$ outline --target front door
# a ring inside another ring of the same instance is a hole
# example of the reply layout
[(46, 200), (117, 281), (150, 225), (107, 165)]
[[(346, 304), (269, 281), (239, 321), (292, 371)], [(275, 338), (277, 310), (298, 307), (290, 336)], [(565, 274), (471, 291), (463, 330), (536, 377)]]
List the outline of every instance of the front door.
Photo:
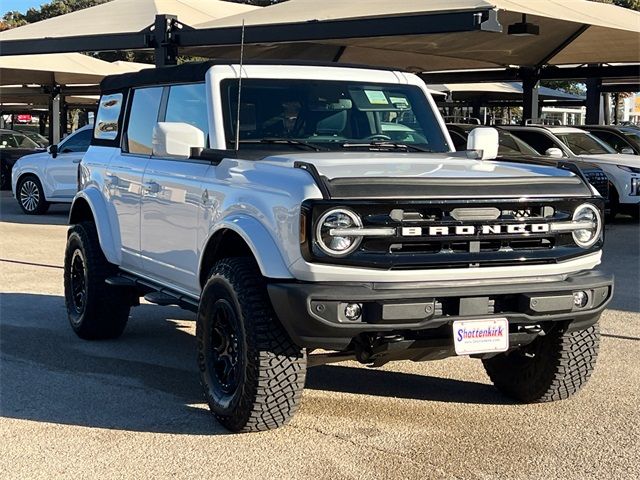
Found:
[(58, 147), (58, 153), (56, 157), (49, 155), (45, 176), (45, 181), (48, 193), (47, 198), (52, 199), (64, 199), (73, 198), (77, 190), (77, 180), (78, 166), (89, 147), (92, 135), (92, 128), (86, 128), (76, 132), (65, 139)]
[[(208, 199), (208, 193), (204, 187), (204, 180), (212, 166), (207, 162), (195, 160), (184, 160), (152, 157), (147, 166), (143, 181), (141, 224), (141, 252), (144, 271), (152, 277), (173, 285), (181, 290), (193, 293), (199, 293), (198, 266), (200, 243), (205, 233), (198, 231), (202, 226), (203, 205)], [(173, 85), (167, 93), (167, 102), (163, 121), (167, 122), (190, 123), (205, 132), (205, 137), (208, 131), (207, 108), (204, 84)]]

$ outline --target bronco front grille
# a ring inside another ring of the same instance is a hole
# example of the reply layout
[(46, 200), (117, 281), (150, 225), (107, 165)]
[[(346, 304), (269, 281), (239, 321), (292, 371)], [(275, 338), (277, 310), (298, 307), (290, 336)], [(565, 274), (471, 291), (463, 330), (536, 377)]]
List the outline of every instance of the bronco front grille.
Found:
[[(552, 263), (588, 252), (576, 245), (570, 232), (535, 231), (532, 226), (571, 221), (574, 209), (587, 200), (583, 197), (551, 200), (534, 200), (454, 201), (378, 201), (374, 202), (321, 200), (304, 204), (303, 209), (308, 217), (306, 241), (302, 246), (303, 255), (307, 261), (386, 269), (420, 269)], [(347, 256), (339, 258), (327, 256), (313, 240), (313, 229), (320, 217), (331, 208), (344, 208), (352, 210), (360, 216), (364, 228), (394, 228), (395, 234), (383, 237), (364, 237), (357, 250)], [(431, 228), (448, 228), (446, 236), (423, 234)], [(507, 233), (507, 227), (518, 227), (526, 225), (525, 233)], [(473, 233), (458, 234), (456, 227), (473, 228)], [(499, 234), (482, 227), (502, 228)], [(599, 242), (591, 248), (596, 251), (601, 246)], [(601, 200), (588, 199), (597, 205)]]

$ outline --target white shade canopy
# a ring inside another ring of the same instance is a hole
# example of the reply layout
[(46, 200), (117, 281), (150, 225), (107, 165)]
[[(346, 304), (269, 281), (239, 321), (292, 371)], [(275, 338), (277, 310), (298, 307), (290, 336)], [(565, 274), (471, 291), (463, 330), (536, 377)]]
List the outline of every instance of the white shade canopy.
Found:
[(258, 7), (217, 0), (115, 0), (99, 5), (5, 31), (0, 33), (0, 41), (50, 38), (139, 32), (154, 23), (155, 14), (176, 14), (181, 22), (190, 25), (211, 21), (225, 16), (239, 14), (253, 10)]
[(0, 85), (21, 85), (25, 84), (54, 85), (98, 84), (106, 75), (126, 73), (148, 67), (153, 67), (152, 65), (121, 62), (109, 63), (90, 56), (76, 53), (26, 55), (20, 56), (0, 56)]
[[(523, 96), (523, 88), (521, 83), (515, 82), (487, 82), (483, 83), (461, 83), (451, 84), (429, 85), (430, 89), (446, 94), (451, 94), (453, 100), (461, 100), (463, 101), (475, 98), (484, 98), (488, 100), (520, 100)], [(545, 87), (539, 87), (539, 97), (544, 100), (565, 101), (584, 101), (585, 97), (564, 92), (558, 90)]]
[[(286, 28), (281, 28), (271, 43), (264, 42), (260, 47), (251, 47), (247, 51), (250, 56), (263, 56), (273, 58), (290, 56), (329, 60), (335, 59), (338, 51), (339, 62), (362, 63), (395, 67), (418, 71), (473, 69), (514, 66), (528, 66), (623, 62), (637, 62), (640, 57), (640, 13), (612, 5), (582, 0), (404, 0), (400, 1), (378, 0), (347, 1), (343, 0), (290, 0), (283, 3), (241, 14), (199, 24), (198, 29), (236, 27), (244, 21), (247, 28), (261, 26), (265, 28), (297, 24), (305, 24), (310, 31), (323, 29), (323, 22), (348, 22), (358, 20), (433, 15), (433, 22), (442, 21), (439, 14), (451, 12), (496, 10), (498, 20), (503, 29), (502, 33), (476, 31), (407, 35), (399, 31), (395, 35), (378, 36), (373, 32), (360, 32), (351, 38), (331, 38), (331, 28), (326, 28), (326, 36), (316, 35), (312, 41), (298, 40), (295, 45), (278, 44), (286, 35)], [(539, 26), (540, 34), (525, 36), (508, 35), (509, 26), (522, 21), (522, 14), (527, 14), (526, 21)]]

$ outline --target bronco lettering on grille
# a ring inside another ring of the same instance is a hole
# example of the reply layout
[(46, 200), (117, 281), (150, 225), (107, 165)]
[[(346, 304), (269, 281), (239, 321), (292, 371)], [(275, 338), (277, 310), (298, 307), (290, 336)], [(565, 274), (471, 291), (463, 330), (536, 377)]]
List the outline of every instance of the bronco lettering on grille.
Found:
[(472, 226), (457, 226), (453, 227), (443, 226), (417, 227), (402, 227), (402, 236), (428, 236), (432, 237), (445, 236), (464, 236), (487, 235), (526, 235), (534, 233), (546, 233), (550, 232), (550, 228), (549, 224), (512, 224), (508, 225), (494, 225)]

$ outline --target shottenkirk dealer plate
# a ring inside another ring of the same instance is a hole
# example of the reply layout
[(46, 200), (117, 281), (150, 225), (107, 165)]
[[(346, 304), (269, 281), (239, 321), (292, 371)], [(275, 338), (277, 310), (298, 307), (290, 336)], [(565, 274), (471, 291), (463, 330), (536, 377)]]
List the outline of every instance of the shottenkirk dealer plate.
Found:
[(456, 355), (466, 355), (484, 353), (503, 352), (509, 349), (509, 338), (508, 334), (509, 330), (508, 321), (506, 318), (496, 318), (494, 319), (488, 319), (457, 321), (453, 322), (453, 336)]

